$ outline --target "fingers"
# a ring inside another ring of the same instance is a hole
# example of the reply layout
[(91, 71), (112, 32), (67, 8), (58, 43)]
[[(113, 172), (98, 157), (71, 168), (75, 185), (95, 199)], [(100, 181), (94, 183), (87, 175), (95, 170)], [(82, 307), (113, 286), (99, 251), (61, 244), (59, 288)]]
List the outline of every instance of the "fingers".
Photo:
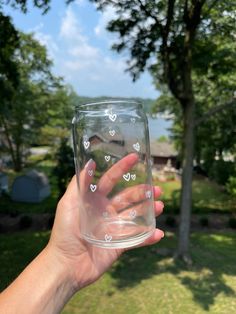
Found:
[(134, 153), (131, 153), (120, 160), (115, 164), (103, 175), (99, 181), (98, 185), (98, 189), (101, 194), (106, 195), (112, 190), (114, 186), (120, 179), (126, 173), (137, 163), (138, 159), (138, 155)]
[(89, 186), (92, 182), (93, 178), (95, 172), (96, 164), (91, 158), (87, 163), (84, 168), (81, 172), (79, 178), (79, 185), (82, 196), (83, 195), (87, 192)]
[(159, 229), (155, 229), (151, 236), (145, 240), (145, 241), (138, 245), (130, 248), (121, 249), (121, 253), (133, 249), (141, 247), (148, 246), (158, 243), (163, 237), (164, 239), (164, 233), (163, 231)]
[(118, 209), (129, 205), (135, 203), (137, 203), (146, 199), (151, 199), (151, 192), (153, 192), (153, 194), (154, 198), (158, 198), (161, 195), (162, 191), (159, 186), (153, 187), (149, 186), (151, 185), (145, 184), (141, 184), (131, 187), (129, 187), (124, 190), (120, 193), (113, 197), (111, 201), (111, 204)]
[(148, 238), (142, 243), (137, 247), (140, 247), (150, 245), (152, 245), (158, 242), (164, 237), (164, 233), (163, 231), (159, 229), (155, 229), (155, 230), (152, 235)]
[[(151, 193), (150, 193), (152, 188), (154, 198), (156, 198), (160, 196), (162, 192), (161, 190), (158, 186), (150, 188), (150, 185), (145, 184), (141, 184), (136, 186), (127, 188), (123, 191), (112, 198), (109, 204), (109, 208), (111, 212), (116, 213), (118, 213), (126, 211), (126, 208), (129, 212), (129, 208), (135, 209), (138, 215), (139, 210), (136, 210), (140, 208), (143, 212), (143, 208), (147, 208), (150, 207), (150, 202), (152, 202)], [(160, 201), (155, 203), (155, 207), (156, 215), (159, 215), (162, 211), (164, 204)], [(136, 206), (140, 204), (142, 206)]]
[(74, 207), (72, 206), (77, 206), (78, 202), (78, 189), (76, 175), (74, 175), (69, 184), (66, 191), (59, 202), (58, 206), (59, 205), (65, 204), (67, 206)]
[(156, 201), (154, 206), (155, 210), (155, 216), (157, 217), (161, 214), (162, 214), (164, 207), (164, 203), (161, 201)]

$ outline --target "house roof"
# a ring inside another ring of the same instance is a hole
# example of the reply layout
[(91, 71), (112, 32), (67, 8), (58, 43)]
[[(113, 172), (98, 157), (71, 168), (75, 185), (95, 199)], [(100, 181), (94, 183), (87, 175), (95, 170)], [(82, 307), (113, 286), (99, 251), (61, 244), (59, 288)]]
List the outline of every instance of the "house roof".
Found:
[(174, 144), (172, 144), (168, 142), (163, 142), (151, 141), (150, 145), (151, 155), (151, 156), (156, 157), (176, 157), (178, 154), (173, 145)]
[[(123, 156), (125, 151), (128, 152), (132, 152), (133, 150), (133, 146), (134, 140), (132, 139), (128, 139), (126, 138), (123, 145), (118, 141), (122, 139), (122, 137), (118, 135), (114, 135), (111, 141), (111, 139), (107, 139), (102, 136), (98, 133), (94, 133), (91, 137), (90, 135), (90, 140), (94, 137), (96, 137), (101, 140), (101, 142), (96, 144), (96, 148), (94, 147), (93, 146), (92, 150), (96, 149), (100, 149), (105, 151), (110, 154), (118, 157), (122, 157)], [(150, 148), (151, 156), (154, 157), (176, 157), (178, 154), (173, 145), (169, 142), (165, 142), (151, 141), (150, 144)], [(140, 153), (144, 153), (143, 149), (145, 149), (144, 145), (140, 142), (141, 146), (140, 147)]]

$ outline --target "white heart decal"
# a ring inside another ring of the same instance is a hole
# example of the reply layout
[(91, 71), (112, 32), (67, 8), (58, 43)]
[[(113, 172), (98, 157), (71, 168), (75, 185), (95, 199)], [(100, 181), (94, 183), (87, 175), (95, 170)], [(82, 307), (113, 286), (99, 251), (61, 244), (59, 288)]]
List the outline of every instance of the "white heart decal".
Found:
[(151, 191), (146, 191), (145, 196), (146, 194), (146, 198), (151, 198), (151, 193), (152, 195)]
[(88, 174), (89, 176), (93, 176), (93, 170), (88, 170)]
[(116, 114), (109, 114), (109, 119), (113, 122), (116, 120), (117, 116)]
[(107, 234), (105, 234), (105, 240), (106, 242), (110, 242), (112, 240), (112, 236)]
[(104, 157), (107, 162), (111, 161), (110, 160), (111, 156), (107, 155), (105, 156)]
[(132, 209), (129, 214), (131, 218), (135, 218), (137, 214), (136, 210)]
[(123, 178), (127, 181), (131, 180), (130, 179), (130, 173), (127, 173), (123, 175)]
[(131, 122), (134, 123), (135, 123), (136, 119), (135, 118), (131, 118)]
[(90, 190), (93, 192), (95, 192), (97, 188), (97, 186), (92, 184), (90, 184)]
[(116, 196), (114, 200), (117, 202), (120, 202), (121, 200), (121, 196)]
[(138, 142), (135, 144), (133, 144), (133, 148), (137, 151), (140, 151), (140, 144)]
[(88, 141), (84, 141), (83, 144), (85, 149), (88, 149), (90, 145), (90, 142)]
[(116, 130), (110, 130), (109, 133), (112, 137), (114, 136), (116, 132), (114, 131)]
[(109, 216), (108, 211), (107, 213), (106, 211), (102, 213), (102, 215), (105, 219), (106, 218)]
[(131, 174), (132, 181), (133, 180), (137, 179), (136, 178), (136, 174)]

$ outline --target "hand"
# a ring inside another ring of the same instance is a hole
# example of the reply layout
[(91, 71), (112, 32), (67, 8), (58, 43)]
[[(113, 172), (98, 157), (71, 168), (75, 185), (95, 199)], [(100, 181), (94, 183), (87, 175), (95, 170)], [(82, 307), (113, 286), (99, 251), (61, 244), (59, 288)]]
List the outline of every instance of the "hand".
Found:
[[(58, 204), (55, 220), (50, 240), (47, 248), (56, 255), (58, 260), (62, 263), (76, 291), (77, 290), (93, 282), (101, 276), (125, 250), (123, 249), (104, 249), (96, 247), (83, 240), (80, 236), (79, 227), (79, 210), (81, 210), (78, 195), (78, 188), (75, 175), (69, 185), (66, 192)], [(79, 181), (81, 198), (86, 199), (89, 203), (94, 202), (93, 206), (103, 204), (116, 212), (120, 210), (120, 206), (115, 197), (108, 201), (107, 195), (122, 176), (126, 173), (136, 164), (138, 157), (136, 154), (129, 154), (110, 168), (102, 177), (97, 184), (97, 193), (95, 198), (90, 196), (92, 192), (87, 190), (93, 177), (87, 174), (88, 168), (94, 171), (96, 166), (94, 162), (90, 162), (90, 165), (84, 169), (81, 173)], [(122, 193), (122, 198), (126, 204), (137, 202), (144, 197), (143, 193), (137, 191), (143, 191), (143, 185), (140, 185), (126, 189)], [(164, 235), (161, 230), (156, 229), (152, 236), (140, 245), (149, 245), (158, 242)], [(155, 215), (157, 216), (163, 211), (163, 203), (159, 201), (155, 201)], [(152, 189), (155, 198), (160, 197), (161, 191), (159, 186)]]

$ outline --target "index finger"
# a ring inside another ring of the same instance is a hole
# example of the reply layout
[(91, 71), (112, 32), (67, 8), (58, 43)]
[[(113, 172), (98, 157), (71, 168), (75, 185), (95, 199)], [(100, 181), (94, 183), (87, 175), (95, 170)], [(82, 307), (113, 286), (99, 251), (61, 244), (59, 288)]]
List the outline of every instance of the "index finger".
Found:
[(120, 160), (115, 164), (103, 175), (99, 181), (98, 185), (98, 189), (102, 194), (106, 195), (112, 190), (114, 186), (124, 174), (136, 164), (139, 158), (137, 154), (133, 153), (131, 153)]

